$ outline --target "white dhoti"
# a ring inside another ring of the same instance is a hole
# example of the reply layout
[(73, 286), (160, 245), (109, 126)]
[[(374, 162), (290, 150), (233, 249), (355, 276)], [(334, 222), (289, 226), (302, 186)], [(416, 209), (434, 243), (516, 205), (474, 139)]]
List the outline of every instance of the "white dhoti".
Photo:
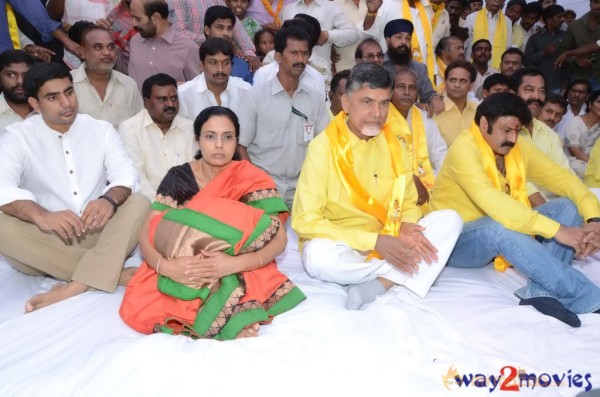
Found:
[(365, 283), (379, 277), (387, 279), (412, 291), (423, 299), (446, 263), (462, 230), (463, 223), (457, 212), (453, 210), (441, 210), (430, 213), (417, 223), (425, 228), (424, 235), (438, 251), (437, 255), (438, 259), (429, 265), (423, 261), (419, 264), (419, 271), (411, 275), (401, 271), (385, 260), (375, 258), (365, 262), (366, 256), (342, 242), (321, 238), (316, 238), (306, 242), (303, 248), (303, 261), (307, 271), (311, 276), (327, 281), (345, 285)]

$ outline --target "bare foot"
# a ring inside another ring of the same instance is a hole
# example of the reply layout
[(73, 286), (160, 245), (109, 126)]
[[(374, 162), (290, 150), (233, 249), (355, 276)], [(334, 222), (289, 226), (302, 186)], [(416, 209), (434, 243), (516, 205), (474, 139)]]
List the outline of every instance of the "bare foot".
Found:
[(135, 274), (138, 269), (137, 267), (127, 267), (122, 270), (118, 284), (118, 285), (122, 286), (126, 286), (131, 279)]
[(258, 336), (258, 332), (260, 327), (261, 326), (257, 323), (250, 325), (243, 329), (236, 337), (236, 339), (252, 337), (254, 337)]
[(52, 287), (50, 291), (33, 296), (30, 300), (26, 302), (25, 311), (28, 313), (61, 301), (80, 294), (88, 290), (90, 286), (74, 281), (72, 281), (66, 284), (57, 284)]

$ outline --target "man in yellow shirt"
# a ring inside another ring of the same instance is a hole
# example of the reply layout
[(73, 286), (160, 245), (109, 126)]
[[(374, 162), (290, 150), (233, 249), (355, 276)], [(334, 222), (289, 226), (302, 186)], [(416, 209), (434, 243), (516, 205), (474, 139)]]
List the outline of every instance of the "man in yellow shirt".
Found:
[(309, 274), (322, 280), (349, 285), (346, 308), (359, 309), (395, 285), (402, 285), (423, 298), (445, 263), (461, 230), (462, 224), (456, 212), (451, 210), (430, 214), (424, 218), (417, 204), (417, 194), (412, 175), (412, 168), (399, 133), (392, 123), (386, 123), (394, 81), (390, 73), (378, 64), (364, 63), (355, 66), (348, 78), (342, 102), (343, 109), (322, 133), (310, 143), (307, 156), (303, 165), (294, 200), (292, 226), (300, 238), (304, 264)]
[(444, 99), (445, 107), (444, 111), (433, 117), (433, 118), (449, 148), (461, 131), (471, 126), (475, 113), (478, 104), (468, 99), (468, 95), (475, 81), (477, 73), (473, 65), (465, 60), (457, 60), (448, 65), (445, 71), (445, 84), (446, 96)]
[[(599, 312), (600, 308), (600, 288), (571, 266), (574, 255), (584, 257), (596, 251), (600, 228), (600, 204), (597, 199), (573, 173), (557, 164), (536, 148), (529, 140), (517, 139), (519, 130), (532, 119), (523, 99), (511, 93), (498, 93), (490, 96), (479, 105), (472, 128), (461, 133), (449, 150), (443, 166), (437, 177), (430, 202), (431, 209), (438, 210), (451, 208), (458, 211), (465, 223), (462, 233), (448, 262), (449, 266), (471, 268), (482, 267), (493, 261), (497, 270), (504, 271), (510, 264), (529, 277), (527, 287), (517, 291), (521, 305), (531, 305), (542, 313), (552, 316), (574, 327), (580, 326), (580, 321), (575, 313)], [(529, 179), (561, 196), (568, 197), (552, 200), (534, 210), (531, 209), (524, 182)], [(589, 223), (582, 227), (582, 217)]]
[[(520, 98), (524, 100), (531, 113), (532, 117), (531, 121), (527, 124), (523, 125), (519, 134), (522, 137), (529, 140), (540, 150), (556, 163), (571, 171), (568, 158), (563, 150), (562, 143), (558, 134), (549, 127), (543, 121), (538, 120), (546, 98), (546, 80), (544, 75), (539, 69), (532, 67), (527, 67), (517, 70), (511, 77), (511, 88)], [(549, 199), (558, 197), (542, 187), (528, 181), (527, 186), (527, 190), (532, 208), (543, 204)]]

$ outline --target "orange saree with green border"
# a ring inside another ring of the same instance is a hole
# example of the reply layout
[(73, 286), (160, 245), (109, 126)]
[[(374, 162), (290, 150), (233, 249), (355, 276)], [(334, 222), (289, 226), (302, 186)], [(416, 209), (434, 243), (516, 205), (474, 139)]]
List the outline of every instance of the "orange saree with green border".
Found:
[[(291, 309), (305, 299), (304, 294), (284, 275), (278, 271), (276, 263), (272, 261), (261, 268), (224, 277), (219, 280), (211, 287), (191, 288), (157, 273), (144, 261), (128, 285), (120, 310), (121, 317), (131, 327), (142, 333), (163, 332), (174, 334), (184, 334), (195, 338), (234, 339), (241, 330), (252, 324), (268, 322), (276, 315)], [(232, 163), (209, 184), (197, 193), (181, 207), (173, 208), (158, 201), (153, 204), (153, 209), (163, 211), (150, 220), (149, 241), (165, 258), (199, 255), (201, 250), (221, 251), (230, 256), (257, 251), (269, 243), (282, 225), (280, 217), (286, 217), (289, 211), (278, 194), (273, 182), (267, 174), (246, 161)]]

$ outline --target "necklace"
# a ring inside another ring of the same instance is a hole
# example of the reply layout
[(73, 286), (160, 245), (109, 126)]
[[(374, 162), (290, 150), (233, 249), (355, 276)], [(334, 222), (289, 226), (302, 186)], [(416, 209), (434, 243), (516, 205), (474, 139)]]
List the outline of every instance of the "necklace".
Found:
[(281, 26), (281, 22), (279, 18), (279, 15), (283, 5), (284, 0), (279, 0), (277, 5), (277, 9), (274, 11), (271, 4), (269, 0), (261, 0), (261, 1), (265, 8), (268, 13), (273, 17), (274, 21), (274, 22), (277, 26)]

